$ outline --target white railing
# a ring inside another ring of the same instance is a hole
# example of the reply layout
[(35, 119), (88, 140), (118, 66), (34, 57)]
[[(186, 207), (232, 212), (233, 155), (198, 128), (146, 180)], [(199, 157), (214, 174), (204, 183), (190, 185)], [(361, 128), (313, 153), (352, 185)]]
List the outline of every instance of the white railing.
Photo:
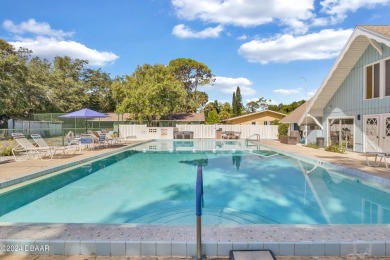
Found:
[(159, 139), (173, 139), (173, 135), (174, 129), (173, 127), (148, 127), (145, 125), (119, 125), (119, 129), (120, 137), (126, 138), (135, 138), (140, 140)]
[[(216, 130), (221, 129), (224, 131), (229, 131), (240, 132), (240, 138), (245, 139), (249, 137), (254, 135), (258, 135), (260, 139), (277, 139), (278, 130), (278, 126), (274, 125), (177, 125), (176, 128), (179, 131), (191, 131), (194, 133), (193, 138), (196, 139), (212, 139), (216, 138)], [(120, 137), (131, 137), (142, 140), (155, 139), (173, 139), (174, 127), (148, 127), (145, 125), (119, 125)]]

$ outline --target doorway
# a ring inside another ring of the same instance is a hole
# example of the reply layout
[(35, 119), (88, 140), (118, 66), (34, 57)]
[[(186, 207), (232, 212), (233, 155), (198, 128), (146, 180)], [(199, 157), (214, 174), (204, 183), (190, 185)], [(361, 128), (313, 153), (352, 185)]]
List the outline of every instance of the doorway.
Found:
[(332, 145), (339, 145), (337, 146), (345, 145), (346, 149), (349, 150), (354, 150), (354, 118), (335, 118), (333, 119), (328, 119), (329, 121), (329, 134), (328, 139)]
[(390, 148), (390, 114), (384, 114), (380, 115), (370, 115), (364, 116), (364, 152), (389, 152)]

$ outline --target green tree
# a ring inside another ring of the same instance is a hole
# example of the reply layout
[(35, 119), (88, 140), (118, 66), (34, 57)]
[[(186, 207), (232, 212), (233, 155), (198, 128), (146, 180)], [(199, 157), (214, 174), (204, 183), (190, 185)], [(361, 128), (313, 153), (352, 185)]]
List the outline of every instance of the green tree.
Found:
[(234, 117), (237, 113), (236, 100), (236, 94), (237, 93), (233, 92), (232, 99), (232, 114)]
[(83, 76), (84, 86), (85, 90), (87, 93), (87, 100), (86, 107), (100, 111), (107, 112), (114, 111), (116, 106), (115, 102), (112, 95), (112, 89), (111, 87), (112, 81), (108, 73), (104, 72), (100, 69), (96, 70), (90, 69), (86, 69)]
[(214, 124), (218, 123), (220, 119), (218, 114), (216, 110), (213, 110), (209, 112), (207, 117), (206, 120), (206, 124)]
[(233, 116), (240, 116), (242, 114), (243, 110), (243, 106), (241, 93), (240, 88), (238, 85), (237, 88), (235, 92), (233, 94), (232, 109), (233, 107)]
[(225, 111), (221, 111), (219, 114), (219, 119), (221, 120), (225, 120), (230, 118), (231, 116), (231, 114), (229, 112)]
[[(126, 76), (123, 86), (123, 93), (114, 93), (114, 96), (123, 95), (123, 99), (119, 107), (118, 111), (131, 113), (135, 118), (141, 122), (146, 119), (149, 125), (151, 125), (153, 119), (160, 119), (160, 118), (178, 110), (182, 106), (185, 101), (185, 91), (182, 87), (181, 84), (169, 68), (163, 65), (152, 65), (146, 64), (142, 66), (138, 66), (135, 72), (130, 76)], [(114, 87), (114, 92), (118, 91), (118, 89)]]
[(225, 111), (226, 112), (230, 114), (232, 113), (232, 108), (229, 102), (224, 102), (221, 106), (221, 112)]
[(54, 106), (54, 111), (63, 112), (69, 112), (83, 108), (87, 103), (88, 98), (83, 79), (82, 79), (85, 68), (88, 62), (84, 60), (77, 59), (73, 60), (69, 57), (55, 57), (53, 70), (50, 75), (51, 77), (48, 95)]
[(42, 60), (37, 57), (33, 57), (27, 65), (28, 69), (28, 74), (27, 79), (24, 90), (25, 95), (25, 99), (23, 100), (26, 114), (37, 113), (51, 112), (53, 105), (48, 95), (50, 91), (49, 87), (50, 83), (51, 63), (47, 60)]
[(296, 108), (300, 106), (306, 102), (305, 100), (301, 100), (299, 101), (295, 101), (290, 104), (285, 104), (281, 103), (278, 105), (268, 105), (268, 109), (274, 111), (283, 113), (288, 114), (295, 110)]
[(257, 111), (258, 108), (259, 110), (259, 106), (260, 107), (258, 103), (254, 101), (251, 101), (247, 103), (246, 106), (246, 111), (249, 113), (253, 113)]
[(213, 102), (209, 102), (211, 103), (207, 103), (204, 109), (205, 118), (207, 118), (209, 112), (213, 111), (214, 109), (215, 111), (214, 104)]
[(259, 108), (261, 111), (264, 110), (268, 109), (268, 102), (271, 102), (271, 100), (268, 100), (263, 97), (261, 97), (256, 101), (259, 106)]
[(28, 73), (27, 62), (30, 53), (28, 50), (24, 49), (15, 50), (13, 46), (0, 39), (0, 117), (10, 117), (14, 115), (23, 115), (25, 111), (24, 104), (25, 106), (25, 95), (24, 91), (26, 84)]
[(219, 114), (221, 110), (221, 104), (217, 101), (219, 100), (215, 100), (213, 103), (214, 108), (217, 112)]
[(209, 68), (206, 64), (196, 61), (192, 59), (184, 58), (179, 58), (174, 60), (170, 61), (169, 66), (173, 71), (174, 74), (181, 83), (183, 88), (186, 92), (186, 102), (184, 108), (185, 112), (195, 112), (197, 108), (203, 104), (203, 105), (207, 103), (204, 99), (204, 94), (201, 94), (202, 92), (197, 91), (198, 87), (204, 85), (212, 83), (214, 80), (214, 76)]

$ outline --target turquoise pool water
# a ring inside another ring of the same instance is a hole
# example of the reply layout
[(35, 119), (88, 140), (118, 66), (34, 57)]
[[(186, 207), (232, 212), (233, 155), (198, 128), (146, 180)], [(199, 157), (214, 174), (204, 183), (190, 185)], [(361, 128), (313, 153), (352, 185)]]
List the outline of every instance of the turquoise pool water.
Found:
[[(244, 142), (222, 142), (214, 146), (198, 141), (197, 146), (190, 142), (154, 142), (87, 164), (5, 192), (0, 190), (0, 222), (67, 223), (127, 223), (148, 224), (195, 225), (195, 188), (197, 165), (200, 161), (203, 165), (204, 197), (203, 223), (211, 225), (260, 224), (371, 224), (390, 223), (390, 191), (384, 187), (370, 185), (361, 180), (306, 163), (268, 150), (258, 146), (248, 148)], [(199, 151), (199, 146), (208, 147), (207, 151)]]

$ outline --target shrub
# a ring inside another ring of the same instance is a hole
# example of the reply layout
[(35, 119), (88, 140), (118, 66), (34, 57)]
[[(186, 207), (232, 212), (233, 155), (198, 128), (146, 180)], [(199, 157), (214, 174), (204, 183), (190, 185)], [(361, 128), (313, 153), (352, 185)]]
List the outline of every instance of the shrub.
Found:
[(288, 133), (288, 124), (279, 124), (278, 127), (278, 138), (280, 138), (280, 136), (285, 135), (289, 134)]
[(310, 143), (305, 146), (307, 147), (317, 149), (319, 149), (319, 146), (315, 145), (317, 144)]
[(12, 154), (12, 150), (13, 146), (12, 143), (7, 143), (4, 145), (0, 145), (0, 156), (11, 156)]
[(326, 147), (325, 148), (326, 151), (340, 153), (345, 153), (346, 149), (346, 147), (345, 142), (342, 142), (341, 145), (339, 145), (332, 143), (328, 146)]

